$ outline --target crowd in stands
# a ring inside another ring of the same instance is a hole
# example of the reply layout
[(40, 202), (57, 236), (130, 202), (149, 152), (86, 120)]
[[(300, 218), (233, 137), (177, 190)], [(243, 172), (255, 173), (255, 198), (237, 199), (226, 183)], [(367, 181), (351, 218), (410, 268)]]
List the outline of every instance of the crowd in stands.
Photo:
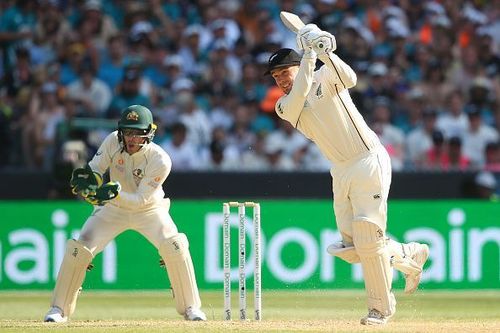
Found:
[(0, 5), (0, 167), (49, 171), (65, 163), (81, 165), (91, 157), (107, 134), (114, 130), (121, 110), (130, 104), (142, 104), (152, 109), (158, 128), (155, 139), (172, 157), (174, 170), (236, 170), (240, 171), (295, 170), (327, 171), (331, 166), (312, 143), (274, 114), (274, 104), (280, 94), (271, 77), (263, 75), (270, 54), (282, 47), (296, 48), (295, 36), (283, 26), (279, 18), (281, 9), (297, 13), (307, 23), (314, 23), (336, 36), (338, 47), (336, 53), (354, 68), (358, 84), (350, 91), (355, 103), (389, 152), (394, 170), (473, 170), (500, 171), (500, 105), (500, 7), (498, 1), (466, 0), (282, 0), (1, 0)]

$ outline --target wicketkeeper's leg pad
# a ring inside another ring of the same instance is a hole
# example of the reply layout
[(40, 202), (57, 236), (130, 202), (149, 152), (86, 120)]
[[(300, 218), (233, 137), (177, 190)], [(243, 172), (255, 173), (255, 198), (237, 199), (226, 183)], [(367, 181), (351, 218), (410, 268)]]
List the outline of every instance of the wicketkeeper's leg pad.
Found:
[(176, 305), (176, 309), (179, 314), (184, 315), (186, 308), (190, 307), (197, 308), (201, 308), (201, 302), (195, 277), (194, 269), (189, 249), (189, 244), (186, 235), (182, 233), (179, 233), (174, 236), (169, 238), (159, 246), (159, 253), (165, 262), (166, 268), (173, 292)]
[(365, 283), (365, 287), (368, 297), (367, 304), (369, 309), (375, 309), (385, 316), (392, 316), (395, 312), (396, 301), (391, 291), (392, 277), (393, 272), (390, 261), (390, 256), (385, 241), (385, 235), (378, 225), (364, 221), (355, 221), (353, 224), (353, 237), (354, 245), (359, 256), (362, 265)]
[(84, 280), (87, 268), (93, 258), (93, 254), (90, 250), (77, 240), (68, 240), (66, 250), (58, 275), (55, 287), (53, 293), (53, 297), (51, 306), (59, 307), (63, 312), (63, 316), (68, 317), (72, 315), (75, 311), (77, 298), (82, 284)]

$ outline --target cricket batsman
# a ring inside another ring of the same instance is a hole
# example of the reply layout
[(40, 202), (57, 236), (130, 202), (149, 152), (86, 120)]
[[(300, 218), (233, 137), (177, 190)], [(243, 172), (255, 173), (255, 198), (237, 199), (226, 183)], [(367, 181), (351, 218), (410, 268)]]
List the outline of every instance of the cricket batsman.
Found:
[[(187, 238), (185, 234), (179, 232), (169, 213), (170, 201), (164, 195), (162, 185), (171, 171), (171, 160), (167, 153), (152, 141), (156, 129), (150, 109), (140, 105), (132, 105), (123, 110), (118, 125), (118, 130), (108, 135), (93, 158), (85, 168), (78, 168), (73, 171), (70, 183), (73, 193), (81, 196), (94, 206), (94, 210), (83, 226), (78, 240), (68, 240), (66, 251), (58, 275), (50, 308), (44, 319), (45, 322), (66, 322), (75, 310), (77, 298), (85, 277), (86, 270), (94, 257), (103, 250), (108, 243), (124, 231), (131, 229), (140, 233), (156, 247), (165, 265), (173, 291), (177, 312), (190, 321), (206, 320), (206, 316), (201, 310), (201, 304)], [(110, 182), (103, 184), (103, 174), (109, 170)]]
[[(338, 229), (342, 236), (342, 242), (329, 247), (328, 252), (351, 263), (360, 262), (363, 270), (367, 300), (368, 314), (360, 320), (362, 325), (384, 325), (396, 310), (396, 301), (391, 290), (393, 267), (402, 271), (406, 279), (405, 291), (410, 293), (416, 290), (420, 280), (423, 266), (428, 258), (429, 250), (427, 245), (416, 243), (402, 244), (386, 238), (387, 218), (387, 202), (391, 179), (390, 157), (376, 135), (368, 126), (352, 101), (348, 89), (356, 85), (356, 75), (350, 66), (335, 54), (336, 44), (334, 36), (328, 32), (322, 31), (314, 24), (307, 24), (297, 32), (297, 46), (304, 51), (302, 58), (293, 49), (280, 49), (269, 57), (267, 74), (271, 74), (277, 85), (285, 94), (276, 103), (275, 110), (279, 117), (289, 122), (303, 134), (317, 144), (322, 153), (333, 163), (331, 174), (333, 179), (334, 209)], [(317, 57), (325, 64), (315, 71)]]

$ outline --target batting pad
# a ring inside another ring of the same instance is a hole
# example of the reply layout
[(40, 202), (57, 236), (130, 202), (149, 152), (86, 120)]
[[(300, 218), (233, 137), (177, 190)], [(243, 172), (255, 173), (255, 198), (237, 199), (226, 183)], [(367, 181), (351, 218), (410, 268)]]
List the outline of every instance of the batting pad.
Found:
[(422, 269), (412, 258), (417, 250), (414, 242), (406, 244), (400, 243), (391, 239), (388, 239), (387, 244), (388, 249), (391, 256), (392, 263), (395, 268), (405, 274), (412, 275), (417, 275), (421, 273)]
[(395, 307), (396, 303), (393, 294), (391, 293), (392, 275), (393, 271), (390, 262), (390, 257), (385, 242), (385, 236), (383, 231), (376, 224), (364, 221), (355, 221), (353, 224), (353, 242), (360, 259), (362, 265), (365, 283), (365, 287), (368, 297), (367, 304), (369, 309), (376, 309), (385, 316), (392, 316), (395, 312)]
[(352, 245), (347, 245), (347, 246), (342, 242), (338, 242), (332, 244), (327, 247), (327, 251), (330, 255), (335, 256), (347, 262), (352, 264), (356, 263), (360, 263), (360, 259), (358, 254), (356, 251), (355, 247)]
[(180, 233), (164, 241), (159, 248), (159, 252), (165, 263), (167, 272), (173, 291), (174, 297), (176, 304), (176, 309), (179, 314), (184, 315), (187, 307), (201, 308), (201, 304), (192, 261), (189, 250), (189, 244), (185, 234)]
[(56, 306), (63, 310), (63, 316), (70, 317), (75, 311), (78, 294), (85, 277), (87, 267), (93, 258), (91, 251), (77, 240), (68, 240), (66, 250), (58, 275), (55, 287), (53, 293), (53, 297), (51, 306)]

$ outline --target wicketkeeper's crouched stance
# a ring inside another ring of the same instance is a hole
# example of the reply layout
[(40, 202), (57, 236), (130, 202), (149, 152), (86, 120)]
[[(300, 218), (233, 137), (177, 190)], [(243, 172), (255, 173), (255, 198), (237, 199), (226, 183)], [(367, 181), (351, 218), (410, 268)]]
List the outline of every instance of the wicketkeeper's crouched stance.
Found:
[[(84, 225), (78, 240), (69, 240), (58, 275), (49, 312), (45, 316), (45, 322), (66, 322), (75, 310), (77, 298), (85, 277), (85, 273), (93, 258), (104, 249), (106, 245), (123, 231), (132, 229), (140, 233), (156, 247), (165, 264), (173, 292), (177, 311), (188, 320), (206, 320), (206, 316), (201, 310), (201, 304), (187, 238), (183, 233), (179, 233), (169, 214), (170, 201), (164, 197), (162, 186), (171, 169), (171, 160), (165, 151), (152, 142), (156, 127), (153, 123), (152, 113), (146, 108), (139, 105), (133, 105), (123, 111), (118, 125), (118, 129), (107, 137), (93, 158), (85, 168), (74, 169), (71, 181), (73, 191), (95, 206), (93, 212)], [(102, 176), (108, 168), (111, 181), (102, 185)]]
[[(315, 143), (334, 166), (331, 170), (333, 180), (334, 208), (338, 229), (342, 236), (342, 242), (329, 247), (328, 252), (351, 263), (361, 263), (363, 271), (367, 296), (368, 315), (361, 319), (361, 324), (384, 324), (396, 311), (396, 301), (391, 291), (393, 267), (403, 272), (406, 279), (405, 291), (410, 293), (416, 290), (422, 274), (422, 269), (429, 254), (428, 245), (416, 243), (402, 244), (386, 238), (387, 202), (391, 178), (390, 158), (377, 136), (368, 126), (352, 101), (348, 89), (356, 84), (356, 75), (350, 66), (335, 54), (336, 44), (334, 36), (312, 24), (297, 29), (297, 44), (304, 52), (302, 57), (292, 49), (281, 49), (269, 57), (268, 74), (272, 75), (277, 85), (286, 94), (277, 101), (275, 110), (279, 117), (287, 121)], [(325, 64), (315, 72), (316, 62), (318, 58)]]

